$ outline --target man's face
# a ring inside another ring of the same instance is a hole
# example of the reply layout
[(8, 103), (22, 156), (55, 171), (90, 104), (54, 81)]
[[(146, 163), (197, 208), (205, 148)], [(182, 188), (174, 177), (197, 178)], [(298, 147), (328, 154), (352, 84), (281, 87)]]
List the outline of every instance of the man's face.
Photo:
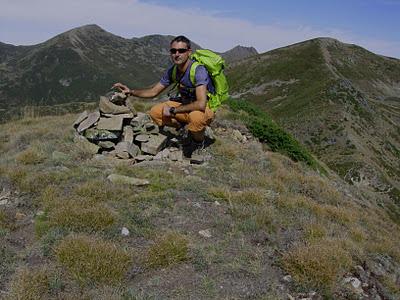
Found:
[(190, 48), (189, 50), (185, 42), (173, 42), (171, 45), (170, 49), (171, 53), (170, 51), (171, 58), (174, 64), (179, 65), (185, 64), (192, 52)]

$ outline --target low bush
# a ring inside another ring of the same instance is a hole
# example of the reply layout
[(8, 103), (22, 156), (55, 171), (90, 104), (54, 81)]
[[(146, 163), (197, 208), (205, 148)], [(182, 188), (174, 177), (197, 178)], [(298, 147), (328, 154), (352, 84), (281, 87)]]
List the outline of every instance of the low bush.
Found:
[(271, 119), (269, 115), (253, 104), (242, 100), (230, 100), (228, 103), (232, 110), (236, 112), (241, 111), (245, 111), (249, 116), (244, 117), (244, 121), (249, 129), (255, 137), (259, 138), (260, 141), (268, 144), (272, 151), (281, 152), (296, 161), (302, 161), (311, 166), (316, 167), (316, 162), (308, 151), (294, 138)]

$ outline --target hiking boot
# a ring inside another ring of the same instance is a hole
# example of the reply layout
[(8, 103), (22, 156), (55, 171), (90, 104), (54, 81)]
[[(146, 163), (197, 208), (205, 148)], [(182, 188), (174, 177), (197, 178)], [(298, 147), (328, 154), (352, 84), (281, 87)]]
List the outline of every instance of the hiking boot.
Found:
[(215, 136), (211, 128), (212, 127), (207, 126), (205, 129), (204, 135), (206, 143), (207, 144), (209, 145), (215, 142), (216, 140)]
[(177, 138), (179, 142), (182, 146), (186, 146), (190, 144), (191, 142), (191, 138), (188, 129), (185, 127), (187, 126), (182, 126), (177, 130), (178, 132)]
[(198, 142), (194, 141), (189, 135), (189, 143), (183, 144), (182, 145), (182, 150), (185, 157), (190, 158), (192, 155), (196, 150), (199, 151), (203, 149), (204, 149), (204, 141), (200, 142)]

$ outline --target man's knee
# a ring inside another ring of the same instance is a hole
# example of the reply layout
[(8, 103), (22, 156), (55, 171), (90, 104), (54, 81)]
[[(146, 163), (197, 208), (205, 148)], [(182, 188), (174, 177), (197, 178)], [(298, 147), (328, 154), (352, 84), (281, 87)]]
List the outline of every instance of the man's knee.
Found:
[(189, 113), (189, 119), (188, 130), (194, 132), (199, 132), (204, 130), (208, 123), (208, 121), (204, 112), (198, 111), (194, 111)]

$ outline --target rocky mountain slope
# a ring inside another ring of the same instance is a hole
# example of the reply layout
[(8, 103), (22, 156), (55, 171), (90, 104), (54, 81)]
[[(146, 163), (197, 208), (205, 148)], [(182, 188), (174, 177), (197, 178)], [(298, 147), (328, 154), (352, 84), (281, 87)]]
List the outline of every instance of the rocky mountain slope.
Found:
[[(303, 164), (271, 151), (255, 139), (240, 121), (244, 113), (222, 107), (212, 125), (217, 141), (205, 149), (210, 159), (202, 165), (193, 165), (187, 161), (155, 160), (136, 163), (86, 151), (73, 142), (74, 131), (72, 124), (79, 115), (50, 116), (42, 118), (28, 118), (0, 125), (0, 297), (7, 299), (283, 299), (398, 299), (400, 274), (399, 227), (388, 209), (390, 198), (363, 188), (349, 185), (328, 170), (324, 176)], [(111, 180), (117, 175), (127, 176), (139, 186)], [(136, 109), (148, 110), (148, 102), (135, 102)]]
[[(170, 64), (169, 45), (172, 36), (151, 35), (140, 38), (125, 39), (107, 32), (96, 25), (87, 25), (63, 33), (41, 44), (30, 46), (15, 46), (0, 43), (0, 109), (7, 110), (26, 105), (52, 105), (60, 103), (97, 100), (99, 94), (104, 94), (114, 83), (119, 81), (134, 86), (146, 86), (158, 81), (162, 73)], [(228, 59), (239, 59), (255, 52), (255, 49), (238, 47), (226, 53)], [(199, 45), (193, 43), (193, 49), (200, 49)]]
[(350, 183), (368, 186), (379, 192), (390, 194), (399, 200), (400, 173), (400, 60), (376, 55), (358, 46), (345, 44), (331, 38), (319, 38), (278, 49), (236, 62), (227, 71), (234, 97), (246, 99), (255, 103), (271, 114), (277, 121), (305, 144), (325, 162)]

